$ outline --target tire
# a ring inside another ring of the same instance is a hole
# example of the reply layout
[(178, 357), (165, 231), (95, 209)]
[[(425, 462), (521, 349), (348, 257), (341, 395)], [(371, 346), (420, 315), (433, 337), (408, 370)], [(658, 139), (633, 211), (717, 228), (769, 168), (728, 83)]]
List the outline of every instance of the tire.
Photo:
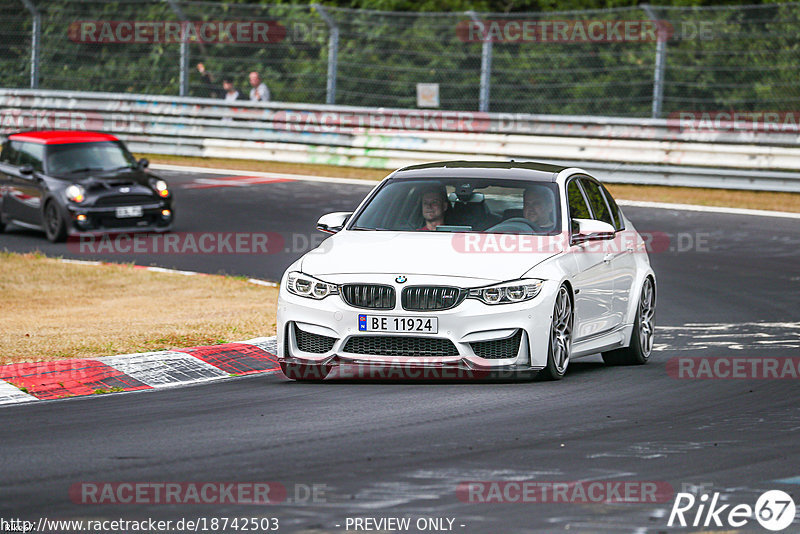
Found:
[(642, 365), (647, 363), (651, 354), (654, 340), (655, 312), (655, 290), (653, 280), (649, 277), (645, 279), (637, 308), (636, 316), (629, 346), (602, 353), (603, 361), (609, 365)]
[(331, 370), (331, 365), (303, 364), (293, 364), (282, 361), (280, 364), (283, 374), (288, 378), (295, 381), (304, 382), (319, 382), (325, 379)]
[(56, 243), (65, 241), (67, 234), (67, 227), (66, 222), (59, 213), (58, 208), (54, 201), (51, 201), (46, 204), (44, 211), (44, 226), (47, 237), (51, 242)]
[(539, 378), (546, 380), (561, 380), (566, 373), (570, 358), (572, 342), (572, 332), (574, 320), (573, 302), (568, 287), (562, 284), (556, 297), (550, 331), (550, 340), (548, 348), (547, 366), (539, 373)]

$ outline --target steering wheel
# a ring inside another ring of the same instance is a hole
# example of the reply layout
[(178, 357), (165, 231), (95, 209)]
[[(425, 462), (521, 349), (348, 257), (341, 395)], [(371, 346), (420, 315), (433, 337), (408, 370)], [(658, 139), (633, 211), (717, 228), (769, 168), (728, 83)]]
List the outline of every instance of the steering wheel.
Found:
[(501, 222), (485, 230), (487, 232), (502, 232), (504, 231), (510, 233), (528, 233), (531, 229), (535, 235), (545, 233), (544, 230), (527, 219), (523, 217), (514, 217)]

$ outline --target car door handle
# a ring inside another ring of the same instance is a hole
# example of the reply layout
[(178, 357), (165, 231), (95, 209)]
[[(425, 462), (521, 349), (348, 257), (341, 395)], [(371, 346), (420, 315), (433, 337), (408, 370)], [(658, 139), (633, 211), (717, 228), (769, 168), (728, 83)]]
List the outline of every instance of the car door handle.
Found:
[(614, 257), (614, 254), (612, 253), (608, 253), (604, 256), (603, 261), (605, 264), (609, 264)]

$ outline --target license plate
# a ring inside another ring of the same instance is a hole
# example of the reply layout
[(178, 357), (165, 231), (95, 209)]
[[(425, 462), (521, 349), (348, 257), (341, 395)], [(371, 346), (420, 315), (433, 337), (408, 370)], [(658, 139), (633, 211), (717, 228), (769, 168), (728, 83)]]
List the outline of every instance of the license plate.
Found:
[(401, 332), (430, 333), (434, 334), (438, 332), (438, 318), (434, 317), (410, 317), (388, 316), (358, 315), (358, 327), (359, 331), (376, 332)]
[(116, 218), (128, 218), (141, 217), (143, 214), (143, 208), (140, 206), (128, 206), (124, 207), (120, 207), (116, 208)]

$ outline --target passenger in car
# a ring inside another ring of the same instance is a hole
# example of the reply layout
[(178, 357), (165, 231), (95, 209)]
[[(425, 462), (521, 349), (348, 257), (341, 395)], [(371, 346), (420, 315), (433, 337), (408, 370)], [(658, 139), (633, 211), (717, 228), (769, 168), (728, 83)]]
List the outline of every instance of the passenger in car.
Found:
[(446, 190), (444, 186), (433, 186), (423, 191), (421, 199), (421, 211), (425, 224), (417, 231), (435, 231), (438, 226), (444, 224), (445, 220), (445, 214), (449, 206)]
[(524, 218), (539, 227), (546, 230), (553, 228), (555, 224), (554, 216), (554, 198), (551, 190), (544, 187), (529, 187), (524, 190), (523, 197), (523, 208), (522, 213)]

